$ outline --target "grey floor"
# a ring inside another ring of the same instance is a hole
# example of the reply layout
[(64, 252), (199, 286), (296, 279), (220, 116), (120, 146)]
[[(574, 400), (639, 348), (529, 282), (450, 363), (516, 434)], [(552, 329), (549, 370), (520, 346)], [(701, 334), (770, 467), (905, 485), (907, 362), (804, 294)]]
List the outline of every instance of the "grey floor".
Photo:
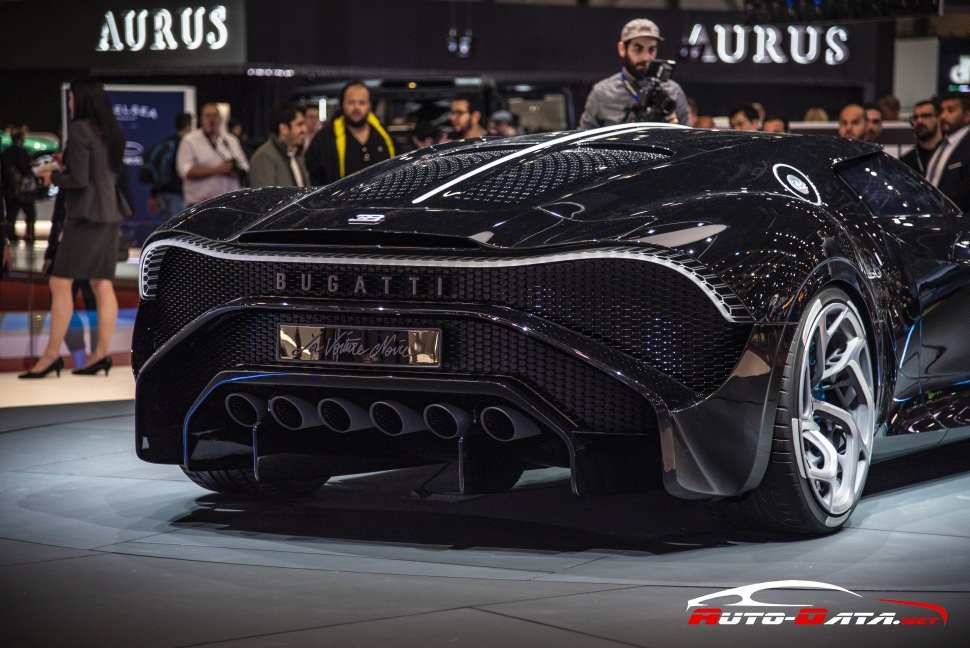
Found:
[[(875, 466), (866, 495), (847, 528), (835, 536), (787, 542), (724, 529), (695, 504), (672, 499), (660, 491), (636, 496), (577, 499), (555, 470), (530, 473), (510, 493), (469, 499), (450, 497), (451, 471), (440, 466), (337, 479), (308, 500), (258, 503), (211, 494), (186, 481), (177, 467), (142, 464), (133, 454), (132, 402), (0, 409), (0, 646), (970, 646), (970, 445), (965, 444)], [(689, 625), (688, 601), (726, 589), (779, 580), (814, 581), (849, 589), (850, 593), (796, 587), (757, 594), (775, 607), (730, 607), (733, 596), (709, 602), (727, 612), (789, 611), (788, 621), (766, 625), (756, 616), (734, 625)], [(849, 614), (849, 624), (797, 625), (790, 619), (800, 608), (780, 604), (827, 609), (827, 620)], [(859, 625), (892, 611), (897, 624)], [(415, 490), (440, 494), (419, 498)]]

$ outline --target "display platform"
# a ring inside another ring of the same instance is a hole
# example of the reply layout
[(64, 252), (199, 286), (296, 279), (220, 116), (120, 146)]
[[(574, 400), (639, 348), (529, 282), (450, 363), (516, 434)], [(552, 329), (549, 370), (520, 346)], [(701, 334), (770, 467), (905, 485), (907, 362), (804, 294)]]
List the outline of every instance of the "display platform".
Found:
[[(0, 408), (0, 645), (7, 646), (502, 646), (749, 646), (753, 645), (964, 646), (970, 641), (970, 449), (966, 443), (874, 466), (862, 503), (843, 532), (824, 538), (788, 540), (729, 530), (711, 518), (702, 504), (676, 500), (662, 492), (593, 498), (573, 497), (563, 471), (528, 471), (512, 492), (472, 498), (455, 496), (455, 471), (447, 465), (337, 478), (312, 497), (291, 501), (253, 500), (210, 494), (186, 480), (176, 467), (144, 464), (134, 456), (132, 401)], [(747, 586), (747, 599), (723, 591)]]

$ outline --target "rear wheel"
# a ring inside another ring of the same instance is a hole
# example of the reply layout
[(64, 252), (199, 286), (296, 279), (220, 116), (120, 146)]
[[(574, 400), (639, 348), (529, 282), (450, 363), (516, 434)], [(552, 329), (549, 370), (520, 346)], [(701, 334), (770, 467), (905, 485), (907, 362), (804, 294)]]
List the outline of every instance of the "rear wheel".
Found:
[(283, 480), (272, 482), (261, 482), (256, 480), (254, 471), (248, 470), (190, 471), (183, 468), (183, 472), (196, 484), (206, 489), (219, 493), (241, 495), (252, 495), (268, 497), (287, 497), (308, 495), (320, 489), (326, 483), (327, 478), (291, 480)]
[(748, 523), (761, 521), (772, 530), (805, 534), (826, 534), (840, 529), (859, 502), (871, 462), (876, 419), (875, 396), (876, 392), (870, 338), (860, 313), (846, 293), (836, 288), (825, 288), (813, 298), (800, 322), (785, 365), (776, 415), (771, 458), (765, 477), (759, 487), (742, 501), (742, 515)]

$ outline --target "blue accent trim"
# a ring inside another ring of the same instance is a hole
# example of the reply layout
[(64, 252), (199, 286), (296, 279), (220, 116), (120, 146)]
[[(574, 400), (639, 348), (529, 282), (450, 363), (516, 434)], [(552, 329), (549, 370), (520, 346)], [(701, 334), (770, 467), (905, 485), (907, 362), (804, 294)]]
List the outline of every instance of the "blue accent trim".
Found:
[(248, 376), (241, 376), (221, 381), (210, 387), (206, 392), (196, 399), (196, 402), (187, 414), (183, 423), (183, 466), (188, 467), (188, 440), (187, 438), (189, 421), (196, 410), (207, 398), (214, 390), (225, 384), (240, 381), (245, 381), (255, 379), (259, 379), (276, 376), (284, 376), (290, 374), (282, 373), (272, 373), (268, 374), (256, 374)]
[[(913, 335), (916, 331), (917, 327), (921, 327), (921, 316), (917, 316), (913, 323), (910, 327), (906, 337), (906, 339), (900, 360), (905, 363), (908, 353), (908, 349)], [(909, 375), (904, 373), (903, 375)], [(908, 377), (914, 377), (913, 375)]]
[(640, 92), (635, 92), (631, 83), (627, 77), (625, 73), (625, 69), (621, 67), (620, 75), (621, 73), (621, 79), (628, 93), (632, 96), (635, 101), (640, 102)]

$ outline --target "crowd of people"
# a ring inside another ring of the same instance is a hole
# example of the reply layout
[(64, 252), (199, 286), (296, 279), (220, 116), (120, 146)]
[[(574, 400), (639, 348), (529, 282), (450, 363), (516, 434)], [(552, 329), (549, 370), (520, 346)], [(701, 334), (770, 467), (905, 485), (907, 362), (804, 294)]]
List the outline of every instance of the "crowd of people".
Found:
[[(319, 107), (297, 103), (284, 103), (271, 106), (266, 119), (267, 140), (251, 152), (244, 137), (231, 120), (223, 127), (224, 119), (216, 103), (207, 103), (201, 107), (199, 129), (192, 130), (190, 113), (180, 113), (175, 120), (175, 131), (168, 139), (177, 150), (171, 172), (158, 174), (162, 182), (151, 186), (149, 213), (170, 217), (198, 203), (245, 186), (319, 186), (328, 184), (373, 164), (387, 160), (399, 153), (391, 136), (373, 111), (371, 91), (363, 81), (355, 80), (344, 85), (338, 96), (339, 111), (333, 119), (321, 123)], [(409, 151), (455, 139), (477, 138), (492, 135), (507, 137), (518, 134), (514, 116), (507, 110), (498, 110), (489, 117), (480, 95), (460, 94), (451, 100), (447, 117), (450, 133), (429, 121), (418, 121), (411, 130)]]
[[(351, 81), (340, 90), (338, 115), (322, 123), (318, 107), (291, 103), (272, 106), (266, 118), (267, 140), (253, 152), (234, 123), (226, 123), (217, 103), (201, 105), (198, 129), (192, 129), (192, 114), (182, 113), (175, 118), (173, 134), (166, 140), (175, 152), (170, 171), (159, 174), (152, 186), (147, 210), (167, 218), (201, 202), (245, 186), (322, 186), (396, 155), (395, 143), (374, 112), (371, 91), (363, 81)], [(42, 354), (21, 379), (42, 378), (65, 368), (60, 352), (73, 311), (75, 291), (80, 290), (96, 307), (97, 325), (92, 352), (75, 359), (74, 374), (91, 375), (111, 370), (110, 344), (119, 307), (113, 290), (119, 223), (131, 212), (132, 194), (122, 161), (125, 140), (103, 86), (92, 78), (72, 82), (68, 99), (72, 120), (64, 153), (57, 155), (47, 180), (61, 189), (54, 215), (61, 215), (52, 235), (44, 267), (51, 291), (50, 337)], [(622, 69), (592, 86), (578, 125), (584, 129), (649, 119), (699, 128), (713, 128), (714, 118), (702, 114), (680, 86), (655, 65), (663, 38), (655, 22), (638, 18), (623, 26), (617, 46)], [(958, 92), (917, 102), (910, 118), (916, 145), (900, 159), (951, 198), (962, 210), (970, 210), (970, 141), (966, 138), (970, 117), (970, 96)], [(488, 116), (480, 95), (462, 94), (453, 98), (447, 116), (452, 132), (446, 133), (430, 121), (417, 122), (411, 132), (411, 146), (421, 148), (452, 139), (517, 135), (515, 116), (503, 109)], [(7, 239), (17, 240), (12, 224), (19, 212), (25, 213), (27, 243), (33, 243), (36, 214), (31, 201), (23, 199), (15, 184), (35, 175), (24, 147), (24, 133), (12, 132), (12, 145), (1, 155), (6, 229), (3, 239), (3, 268), (10, 266)], [(874, 104), (848, 104), (838, 114), (838, 135), (844, 138), (878, 142), (884, 121), (898, 121), (900, 105), (893, 97), (886, 97)], [(731, 130), (789, 133), (789, 118), (754, 103), (737, 107), (727, 116)], [(823, 108), (810, 108), (802, 118), (806, 121), (829, 121)]]
[[(958, 92), (949, 92), (940, 96), (921, 100), (915, 104), (910, 118), (915, 144), (900, 159), (948, 196), (964, 211), (970, 210), (970, 140), (963, 144), (970, 120), (970, 94)], [(838, 135), (845, 139), (879, 142), (885, 121), (897, 121), (899, 117), (899, 102), (890, 97), (877, 104), (849, 104), (841, 109), (838, 119)], [(788, 120), (781, 114), (762, 114), (754, 104), (736, 108), (729, 117), (731, 129), (740, 130), (789, 133)]]
[[(656, 67), (651, 74), (651, 63), (657, 59), (662, 38), (658, 26), (647, 18), (629, 21), (622, 29), (616, 48), (622, 64), (619, 72), (595, 84), (587, 99), (579, 128), (589, 128), (642, 120), (644, 112), (658, 110), (663, 121), (699, 128), (714, 127), (713, 117), (698, 114), (698, 104), (687, 96), (676, 82), (656, 76)], [(964, 211), (970, 210), (970, 141), (966, 137), (970, 120), (970, 94), (957, 92), (948, 93), (916, 103), (910, 119), (916, 146), (900, 159), (949, 197)], [(901, 103), (891, 95), (871, 104), (848, 104), (839, 111), (838, 134), (841, 138), (879, 142), (885, 121), (899, 121)], [(727, 117), (732, 130), (789, 133), (789, 120), (784, 114), (767, 112), (760, 104), (754, 103), (735, 107)], [(814, 107), (805, 112), (804, 121), (828, 121), (828, 115), (821, 107)]]
[[(199, 130), (183, 134), (184, 121), (177, 121), (176, 128), (184, 139), (178, 150), (177, 174), (169, 192), (159, 193), (158, 205), (168, 205), (167, 215), (178, 213), (180, 209), (239, 187), (242, 182), (252, 186), (317, 186), (327, 184), (366, 167), (393, 157), (398, 152), (385, 126), (373, 111), (374, 100), (368, 87), (363, 81), (350, 81), (339, 92), (337, 116), (321, 124), (318, 107), (290, 104), (275, 105), (268, 113), (266, 128), (269, 139), (251, 156), (240, 138), (223, 128), (216, 104), (203, 105)], [(578, 125), (580, 129), (652, 119), (699, 128), (714, 128), (715, 118), (703, 114), (675, 80), (656, 76), (654, 66), (663, 38), (655, 22), (641, 18), (624, 24), (616, 46), (622, 69), (592, 86)], [(517, 134), (514, 115), (504, 109), (488, 115), (479, 94), (460, 94), (452, 100), (447, 116), (451, 130), (447, 133), (428, 121), (417, 122), (411, 130), (411, 146), (419, 148), (454, 139), (470, 139), (489, 135), (510, 136)], [(899, 121), (900, 102), (889, 95), (872, 104), (848, 104), (838, 114), (838, 134), (844, 138), (878, 142), (884, 121)], [(929, 120), (928, 111), (940, 114), (942, 101), (953, 101), (950, 96), (918, 103), (912, 120), (917, 145), (909, 156), (925, 167), (948, 129), (958, 130), (963, 121), (955, 119)], [(790, 119), (782, 113), (766, 111), (758, 102), (735, 107), (727, 116), (731, 130), (790, 133)], [(805, 121), (829, 121), (829, 114), (821, 107), (810, 107), (801, 118)], [(184, 201), (175, 199), (180, 186)]]

